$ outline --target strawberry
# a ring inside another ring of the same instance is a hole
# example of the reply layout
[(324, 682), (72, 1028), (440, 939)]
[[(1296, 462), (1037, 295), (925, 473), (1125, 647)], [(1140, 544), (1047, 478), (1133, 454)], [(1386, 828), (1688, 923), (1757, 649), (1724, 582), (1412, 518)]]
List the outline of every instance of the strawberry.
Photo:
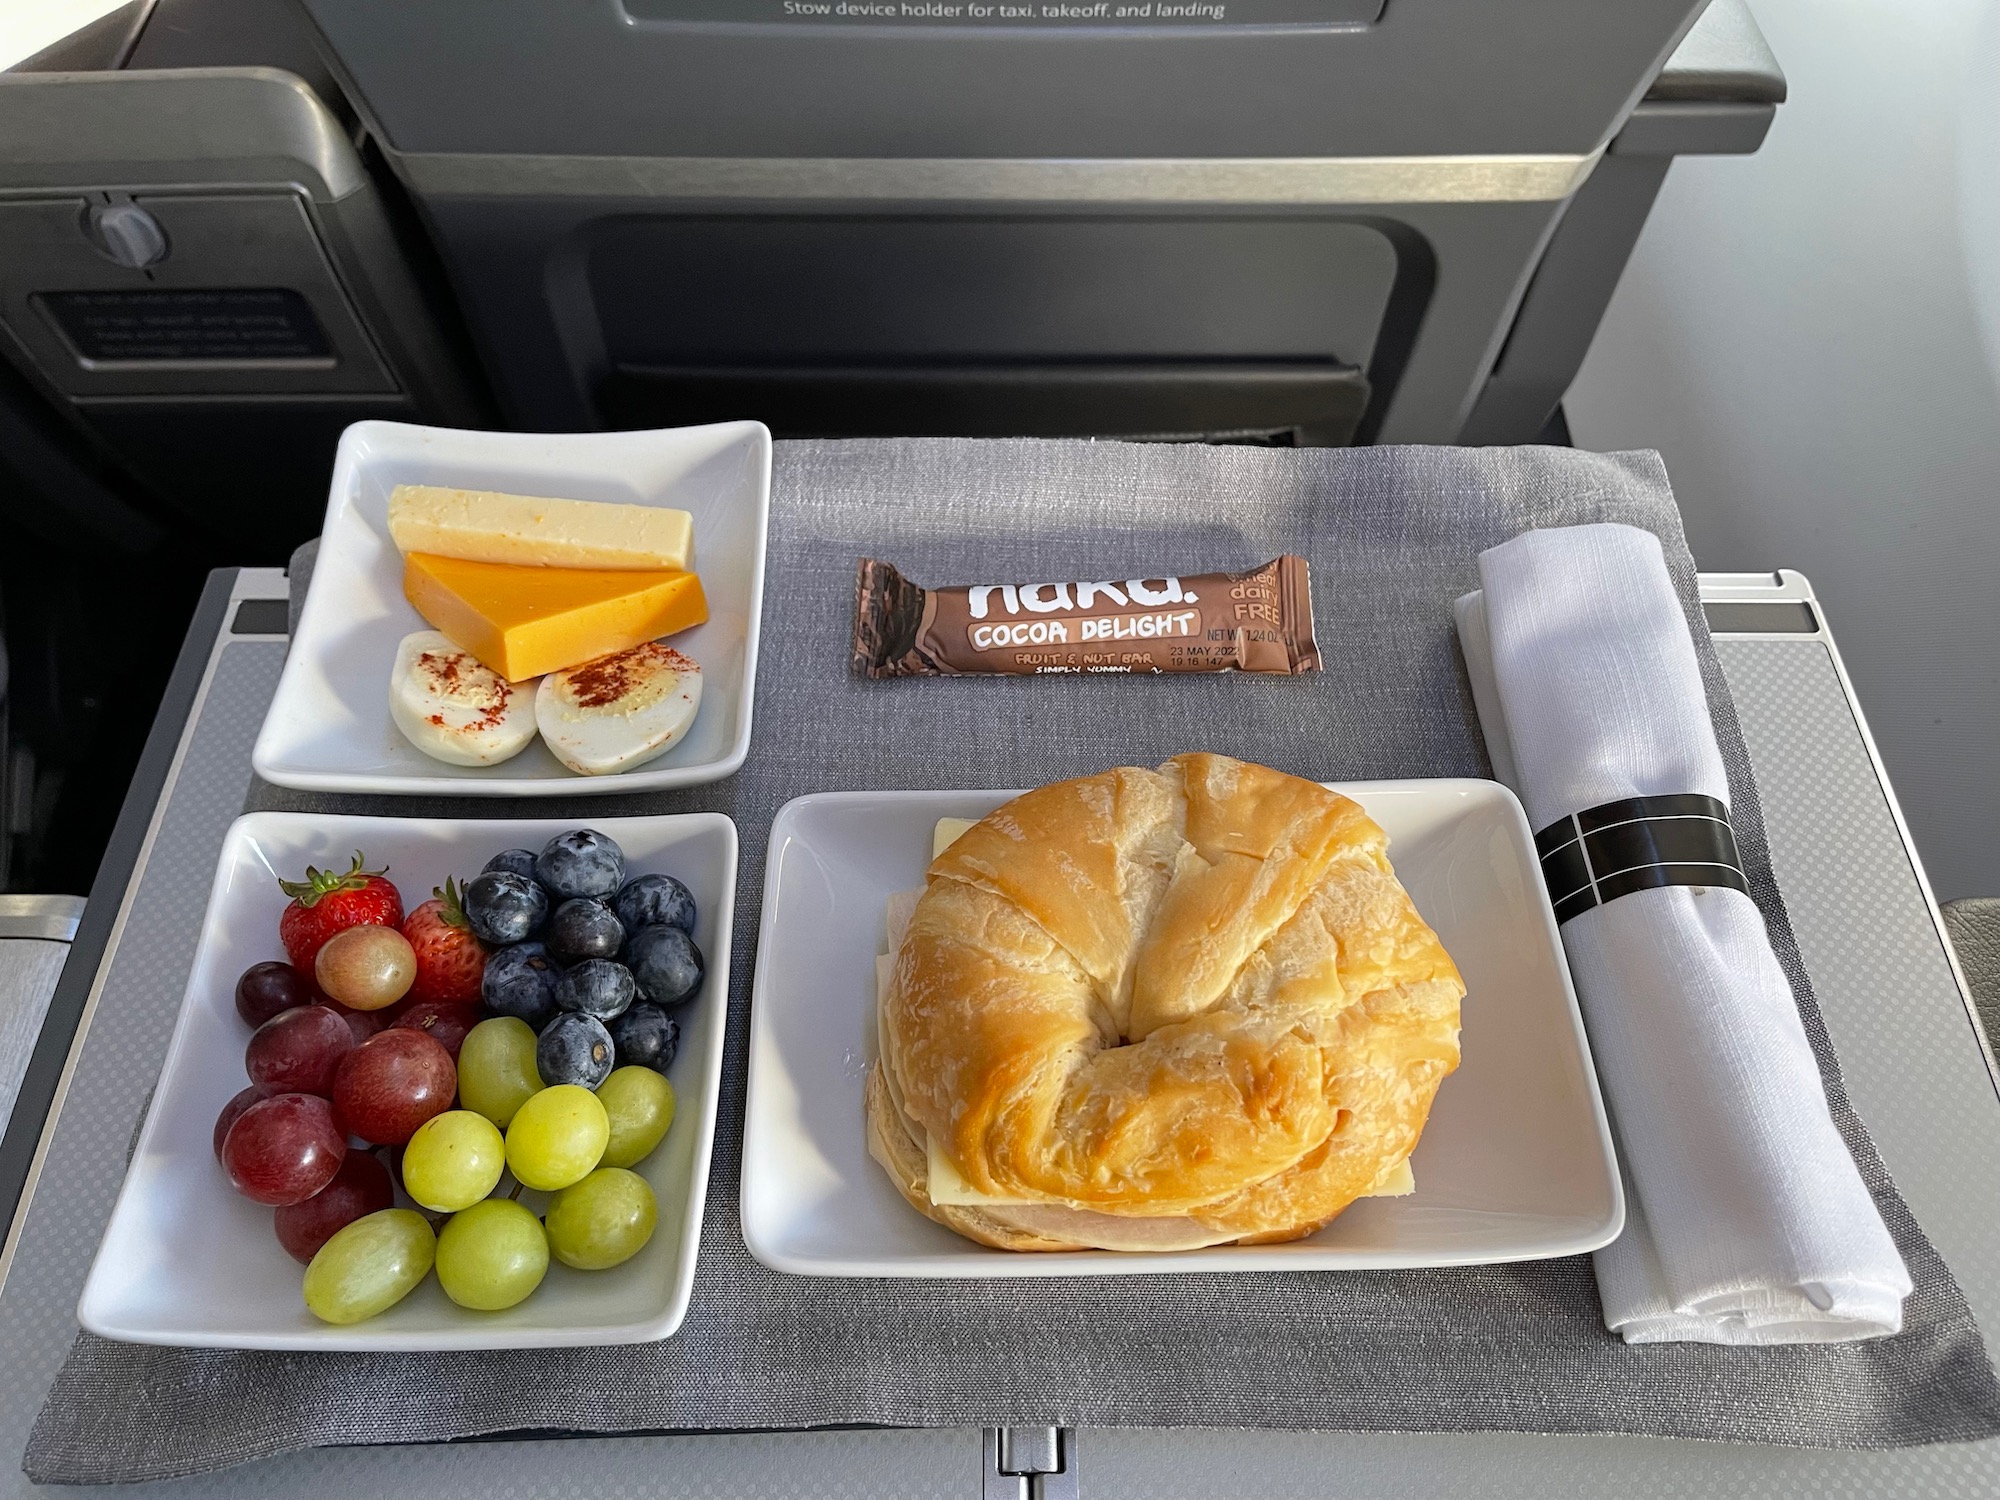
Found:
[(405, 1003), (435, 1002), (453, 1005), (467, 1005), (479, 1002), (486, 955), (484, 947), (468, 926), (456, 882), (448, 878), (443, 887), (434, 889), (433, 897), (419, 905), (402, 925), (402, 932), (416, 953), (417, 972)]
[(385, 872), (365, 870), (363, 856), (357, 851), (351, 869), (344, 873), (307, 867), (305, 880), (279, 882), (282, 891), (293, 899), (280, 919), (280, 939), (294, 968), (307, 975), (314, 973), (314, 961), (320, 947), (338, 932), (359, 925), (401, 926), (403, 919), (402, 899), (395, 886), (385, 878)]

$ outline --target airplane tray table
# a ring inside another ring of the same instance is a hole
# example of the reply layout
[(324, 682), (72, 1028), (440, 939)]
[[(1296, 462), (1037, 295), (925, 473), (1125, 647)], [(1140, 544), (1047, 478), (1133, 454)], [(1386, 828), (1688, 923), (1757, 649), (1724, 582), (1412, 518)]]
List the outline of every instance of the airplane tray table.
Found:
[[(2000, 1440), (1885, 1451), (1837, 1451), (1610, 1436), (1157, 1430), (1089, 1430), (1059, 1449), (1067, 1474), (1032, 1483), (994, 1474), (999, 1441), (971, 1430), (662, 1435), (347, 1449), (299, 1452), (161, 1487), (205, 1494), (366, 1495), (417, 1488), (442, 1497), (495, 1491), (536, 1497), (646, 1489), (669, 1494), (1031, 1494), (1135, 1495), (1441, 1493), (1542, 1494), (1551, 1492), (1868, 1494), (1917, 1489), (1947, 1497), (2000, 1490)], [(1834, 649), (1801, 578), (1706, 578), (1702, 592), (1757, 769), (1777, 872), (1851, 1092), (1898, 1184), (1986, 1328), (2000, 1315), (2000, 1117), (1991, 1065)], [(0, 1209), (46, 1149), (57, 1121), (125, 1137), (131, 1121), (93, 1121), (87, 1098), (64, 1098), (76, 1054), (67, 1039), (103, 987), (105, 955), (132, 939), (130, 893), (159, 842), (213, 838), (242, 805), (250, 747), (284, 652), (285, 579), (273, 571), (248, 571), (213, 579), (111, 847), (41, 1048), (23, 1086), (23, 1111), (48, 1108), (48, 1129), (13, 1129), (0, 1152)], [(81, 1209), (59, 1180), (37, 1180), (29, 1208), (10, 1227), (0, 1289), (0, 1446), (17, 1455), (74, 1333), (73, 1301), (96, 1241), (102, 1205)], [(31, 1218), (74, 1257), (60, 1269), (36, 1268), (32, 1297), (13, 1260)], [(241, 764), (242, 776), (201, 776), (201, 796), (170, 795), (189, 760)], [(0, 1468), (0, 1495), (36, 1489), (11, 1463)], [(132, 1420), (145, 1421), (144, 1392), (133, 1392)]]

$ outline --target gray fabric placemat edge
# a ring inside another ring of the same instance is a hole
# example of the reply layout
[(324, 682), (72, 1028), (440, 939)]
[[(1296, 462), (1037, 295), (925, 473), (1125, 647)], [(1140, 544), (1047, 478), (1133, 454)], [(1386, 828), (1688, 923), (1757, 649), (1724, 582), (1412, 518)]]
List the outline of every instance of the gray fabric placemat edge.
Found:
[[(1193, 526), (1217, 513), (1235, 556), (1175, 556), (1182, 568), (1252, 564), (1287, 546), (1286, 527), (1317, 536), (1331, 496), (1352, 501), (1378, 529), (1352, 550), (1382, 566), (1385, 591), (1405, 547), (1438, 556), (1432, 504), (1463, 522), (1463, 570), (1417, 611), (1429, 663), (1428, 710), (1472, 718), (1449, 621), (1429, 614), (1472, 577), (1475, 551), (1527, 526), (1609, 518), (1647, 525), (1661, 535), (1693, 630), (1730, 779), (1739, 848), (1820, 1062), (1834, 1115), (1918, 1283), (1905, 1334), (1872, 1343), (1736, 1351), (1701, 1345), (1622, 1346), (1601, 1329), (1587, 1262), (1580, 1259), (1449, 1272), (1250, 1278), (1283, 1285), (1275, 1305), (1221, 1278), (1130, 1277), (1117, 1289), (1063, 1282), (937, 1284), (849, 1281), (834, 1295), (860, 1297), (853, 1336), (906, 1314), (955, 1315), (973, 1306), (994, 1320), (993, 1348), (954, 1338), (944, 1366), (914, 1338), (841, 1364), (847, 1351), (789, 1347), (790, 1366), (757, 1368), (752, 1350), (702, 1349), (704, 1389), (672, 1381), (647, 1394), (613, 1388), (632, 1351), (572, 1351), (582, 1383), (533, 1389), (503, 1412), (476, 1398), (496, 1370), (546, 1353), (466, 1357), (459, 1400), (432, 1411), (386, 1413), (357, 1394), (418, 1373), (419, 1355), (364, 1369), (368, 1356), (247, 1355), (134, 1349), (81, 1336), (39, 1419), (24, 1462), (32, 1478), (61, 1482), (168, 1477), (313, 1444), (414, 1441), (552, 1426), (602, 1432), (655, 1428), (1033, 1423), (1106, 1426), (1317, 1427), (1377, 1431), (1619, 1432), (1807, 1446), (1891, 1447), (2000, 1433), (2000, 1388), (1962, 1295), (1891, 1183), (1845, 1092), (1773, 878), (1747, 752), (1696, 598), (1693, 567), (1657, 456), (1537, 450), (1351, 450), (1287, 455), (1066, 443), (945, 443), (781, 444), (772, 543), (800, 566), (799, 588), (771, 588), (753, 765), (737, 781), (673, 797), (528, 804), (540, 816), (719, 806), (742, 815), (741, 913), (754, 910), (774, 803), (802, 791), (870, 783), (866, 776), (800, 778), (797, 748), (784, 742), (773, 648), (777, 610), (804, 609), (821, 635), (851, 604), (851, 559), (862, 544), (934, 582), (963, 581), (930, 565), (955, 551), (949, 523), (997, 551), (1054, 557), (1086, 537), (1114, 574), (1175, 534), (1107, 527), (1107, 508), (1138, 496)], [(739, 1151), (744, 1004), (754, 923), (741, 923), (725, 1088), (696, 1301), (773, 1289), (743, 1253), (733, 1214)], [(1136, 1313), (1147, 1380), (1061, 1346), (1039, 1372), (983, 1365), (1022, 1329), (1002, 1326), (1039, 1293), (1051, 1306), (1072, 1297)], [(107, 1443), (92, 1393), (128, 1392), (137, 1382), (178, 1411), (192, 1389), (208, 1393), (203, 1431), (175, 1421)], [(1007, 683), (1014, 696), (970, 699), (991, 712), (1004, 701), (1085, 734), (1114, 698), (1075, 698), (1138, 684)], [(1240, 1357), (1247, 1342), (1275, 1369), (1355, 1370), (1364, 1349), (1390, 1352), (1391, 1389), (1266, 1389)], [(1066, 537), (1025, 538), (995, 502), (1032, 503), (1040, 479), (1093, 520)], [(965, 691), (967, 683), (874, 684), (874, 699), (825, 683), (827, 696), (879, 724), (885, 703), (935, 717), (943, 700), (885, 696)], [(1370, 621), (1327, 599), (1337, 569), (1315, 553), (1315, 593), (1331, 679), (1344, 670), (1335, 627), (1367, 636)], [(776, 1279), (795, 1316), (755, 1328), (798, 1339), (848, 1337), (818, 1296)], [(1430, 724), (1437, 761), (1401, 774), (1481, 774), (1484, 751), (1464, 725)], [(1244, 679), (1209, 679), (1189, 695), (1239, 714), (1299, 707)], [(1298, 766), (1301, 774), (1376, 774), (1362, 708), (1346, 764)], [(824, 536), (788, 508), (817, 481), (826, 531), (845, 518), (854, 535)], [(356, 799), (306, 798), (259, 787), (254, 805), (367, 809)], [(967, 773), (936, 782), (920, 767), (898, 785), (1032, 784), (1029, 777)], [(822, 651), (794, 625), (785, 647), (814, 665), (844, 658), (844, 633)], [(1199, 1296), (1211, 1322), (1177, 1325), (1162, 1307)], [(825, 1387), (801, 1391), (800, 1360), (817, 1355)], [(1487, 1313), (1484, 1331), (1455, 1324), (1469, 1304)], [(943, 528), (918, 520), (932, 496), (946, 513)], [(1280, 1304), (1283, 1321), (1229, 1321)], [(673, 1340), (645, 1350), (672, 1365), (681, 1353)], [(404, 804), (386, 810), (449, 813), (454, 804)], [(1203, 1367), (1222, 1337), (1229, 1371)], [(910, 1380), (904, 1361), (938, 1378)], [(966, 1390), (968, 1372), (997, 1378)], [(836, 571), (814, 549), (839, 552)]]

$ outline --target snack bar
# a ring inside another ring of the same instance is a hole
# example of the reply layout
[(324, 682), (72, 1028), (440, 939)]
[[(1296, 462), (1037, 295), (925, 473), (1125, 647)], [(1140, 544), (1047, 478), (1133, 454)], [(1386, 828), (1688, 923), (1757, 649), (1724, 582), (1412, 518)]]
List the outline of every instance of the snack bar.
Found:
[(910, 676), (1136, 674), (1238, 671), (1281, 674), (1318, 672), (1321, 664), (1313, 627), (1308, 565), (1303, 558), (1289, 554), (1248, 572), (1129, 578), (1120, 581), (986, 584), (929, 588), (916, 586), (891, 564), (864, 558), (857, 573), (853, 662), (856, 673), (873, 678)]

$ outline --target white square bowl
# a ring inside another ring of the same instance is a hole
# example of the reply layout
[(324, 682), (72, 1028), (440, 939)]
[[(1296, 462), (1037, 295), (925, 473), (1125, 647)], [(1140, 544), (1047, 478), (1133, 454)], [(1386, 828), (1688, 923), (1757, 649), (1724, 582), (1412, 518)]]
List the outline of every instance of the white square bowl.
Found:
[[(770, 435), (755, 421), (656, 431), (544, 435), (455, 430), (367, 420), (347, 428), (339, 445), (320, 548), (300, 623), (251, 758), (257, 774), (275, 785), (319, 791), (486, 796), (601, 794), (683, 787), (721, 779), (741, 769), (751, 732), (770, 492)], [(703, 703), (688, 736), (660, 758), (618, 775), (582, 776), (565, 768), (539, 739), (507, 762), (485, 767), (450, 766), (418, 751), (396, 728), (389, 714), (389, 682), (396, 646), (406, 634), (429, 627), (402, 594), (403, 562), (386, 528), (390, 491), (405, 482), (684, 509), (694, 516), (695, 560), (711, 613), (707, 623), (672, 637), (703, 669)]]
[(317, 1321), (301, 1300), (302, 1268), (277, 1244), (270, 1210), (234, 1193), (213, 1156), (211, 1131), (223, 1104), (246, 1084), (242, 1058), (250, 1033), (234, 1009), (234, 981), (252, 963), (280, 957), (278, 875), (295, 878), (307, 864), (342, 866), (355, 849), (389, 872), (411, 908), (449, 875), (469, 876), (503, 848), (538, 847), (574, 820), (440, 820), (255, 813), (237, 819), (226, 836), (193, 967), (155, 1095), (77, 1310), (81, 1326), (106, 1338), (146, 1344), (288, 1350), (428, 1350), (622, 1344), (664, 1339), (683, 1321), (692, 1286), (715, 1125), (724, 1034), (737, 855), (736, 827), (720, 813), (601, 819), (594, 825), (621, 844), (631, 873), (670, 872), (688, 884), (700, 908), (694, 937), (709, 965), (701, 995), (677, 1014), (684, 1031), (670, 1074), (677, 1115), (663, 1144), (636, 1169), (654, 1189), (660, 1214), (654, 1237), (630, 1262), (603, 1272), (579, 1272), (553, 1262), (541, 1287), (517, 1307), (491, 1314), (451, 1305), (433, 1276), (397, 1306), (369, 1321), (342, 1328)]
[(865, 1147), (863, 1080), (875, 1057), (875, 955), (885, 947), (885, 906), (891, 893), (921, 888), (937, 819), (982, 817), (1014, 793), (885, 791), (818, 794), (782, 808), (771, 835), (753, 998), (741, 1200), (743, 1236), (756, 1259), (782, 1272), (819, 1276), (1007, 1277), (1427, 1267), (1543, 1258), (1596, 1250), (1620, 1233), (1625, 1211), (1608, 1122), (1526, 818), (1512, 791), (1494, 782), (1469, 779), (1338, 784), (1386, 829), (1397, 874), (1458, 965), (1465, 981), (1461, 1067), (1444, 1082), (1413, 1160), (1415, 1194), (1359, 1201), (1314, 1235), (1291, 1243), (1155, 1254), (1096, 1251), (1012, 1254), (967, 1241), (909, 1208)]

